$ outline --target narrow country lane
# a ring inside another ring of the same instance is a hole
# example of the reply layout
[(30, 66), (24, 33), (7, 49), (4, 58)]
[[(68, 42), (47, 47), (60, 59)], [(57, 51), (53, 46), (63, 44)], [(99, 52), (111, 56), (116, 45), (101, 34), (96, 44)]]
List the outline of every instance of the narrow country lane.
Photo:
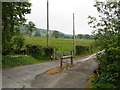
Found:
[(68, 70), (64, 71), (61, 72), (53, 75), (49, 75), (43, 76), (45, 75), (35, 78), (36, 75), (41, 75), (47, 71), (53, 68), (58, 67), (59, 67), (60, 61), (57, 61), (42, 63), (30, 65), (21, 66), (8, 69), (4, 69), (2, 72), (2, 87), (5, 88), (85, 88), (86, 84), (87, 81), (90, 73), (94, 71), (97, 65), (97, 64), (93, 59), (95, 58), (96, 54), (94, 54), (92, 55), (86, 56), (76, 60), (73, 61), (76, 62), (80, 62), (77, 65)]
[(30, 84), (32, 83), (30, 83), (32, 79), (34, 79), (37, 74), (41, 74), (45, 72), (50, 69), (57, 67), (58, 67), (59, 63), (59, 61), (54, 61), (52, 62), (48, 62), (36, 64), (30, 65), (20, 66), (8, 69), (3, 70), (2, 73), (2, 87), (5, 88), (17, 88), (30, 87)]

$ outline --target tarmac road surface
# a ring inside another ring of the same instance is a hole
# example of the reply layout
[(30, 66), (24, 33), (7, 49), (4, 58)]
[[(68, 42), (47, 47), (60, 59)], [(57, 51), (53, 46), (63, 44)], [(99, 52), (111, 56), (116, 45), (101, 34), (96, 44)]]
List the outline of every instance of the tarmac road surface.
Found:
[[(97, 64), (93, 59), (95, 58), (96, 54), (91, 55), (87, 56), (77, 59), (78, 60), (74, 60), (74, 62), (78, 62), (78, 64), (70, 69), (53, 75), (42, 75), (44, 73), (47, 71), (56, 67), (59, 67), (60, 61), (56, 61), (41, 63), (29, 65), (21, 66), (16, 67), (7, 69), (3, 69), (2, 74), (2, 88), (85, 88), (87, 83), (86, 83), (90, 74), (90, 73), (94, 71), (97, 65)], [(36, 75), (40, 75), (41, 74), (41, 76), (36, 78), (35, 79)]]

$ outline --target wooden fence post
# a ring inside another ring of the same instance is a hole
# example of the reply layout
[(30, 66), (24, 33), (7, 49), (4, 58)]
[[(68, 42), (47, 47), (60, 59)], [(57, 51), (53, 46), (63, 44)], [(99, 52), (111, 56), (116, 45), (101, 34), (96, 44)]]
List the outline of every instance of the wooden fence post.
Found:
[(63, 61), (62, 63), (63, 59), (61, 58), (60, 68), (62, 68), (62, 65)]
[(56, 57), (55, 50), (54, 48), (53, 54), (53, 58), (55, 61), (55, 55)]
[(71, 50), (71, 64), (73, 64), (73, 54)]

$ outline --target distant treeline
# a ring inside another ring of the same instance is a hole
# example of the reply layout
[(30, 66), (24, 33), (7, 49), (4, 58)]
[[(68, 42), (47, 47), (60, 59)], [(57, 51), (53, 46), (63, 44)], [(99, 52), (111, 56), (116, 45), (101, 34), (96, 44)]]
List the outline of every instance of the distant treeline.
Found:
[[(67, 34), (65, 34), (59, 31), (55, 30), (51, 30), (49, 31), (49, 35), (50, 37), (61, 38), (65, 38), (72, 39), (73, 37), (73, 35)], [(31, 33), (32, 36), (45, 37), (46, 35), (47, 30), (46, 29), (36, 28), (35, 27), (31, 29), (33, 29), (32, 35)], [(93, 40), (94, 38), (94, 36), (93, 35), (85, 34), (77, 34), (76, 37), (76, 39), (86, 39)], [(23, 35), (28, 36), (30, 35), (29, 32), (30, 34), (29, 29), (29, 28), (25, 26), (22, 26), (18, 28), (20, 29), (20, 30)]]

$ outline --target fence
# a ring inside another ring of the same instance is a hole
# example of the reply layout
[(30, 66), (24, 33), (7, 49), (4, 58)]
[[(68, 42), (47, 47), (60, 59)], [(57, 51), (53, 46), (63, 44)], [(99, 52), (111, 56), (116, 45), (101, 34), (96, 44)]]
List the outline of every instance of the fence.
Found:
[[(65, 59), (70, 59), (71, 60), (71, 64), (73, 64), (73, 52), (69, 52), (69, 53), (66, 54), (68, 55), (64, 54), (66, 55), (62, 55), (60, 62), (60, 68), (62, 68), (63, 64), (63, 60)], [(68, 60), (66, 62), (67, 66), (68, 64)]]

